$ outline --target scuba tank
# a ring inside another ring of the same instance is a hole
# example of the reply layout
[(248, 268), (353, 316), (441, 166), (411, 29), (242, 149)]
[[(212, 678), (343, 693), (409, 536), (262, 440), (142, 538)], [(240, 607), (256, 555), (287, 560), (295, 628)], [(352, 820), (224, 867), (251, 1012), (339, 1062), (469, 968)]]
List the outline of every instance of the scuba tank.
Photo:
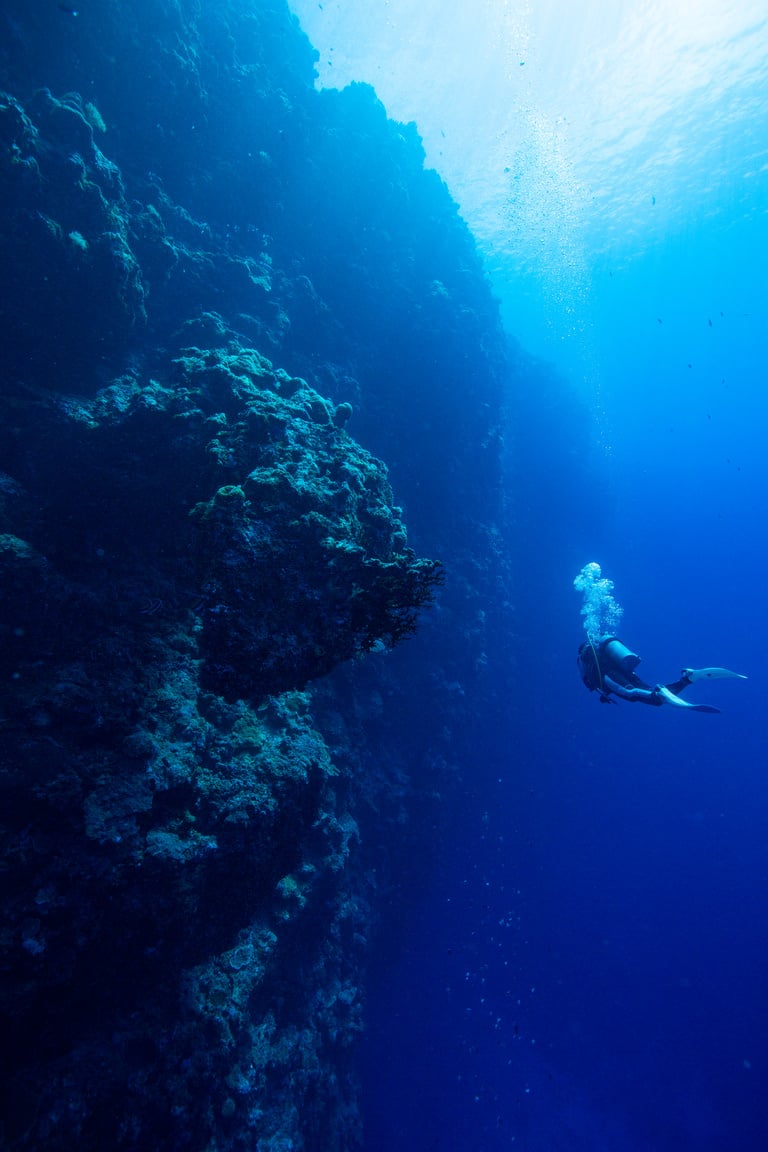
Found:
[(617, 637), (605, 637), (600, 640), (598, 648), (601, 658), (601, 663), (604, 670), (611, 665), (627, 673), (632, 673), (639, 663), (641, 658), (630, 650)]

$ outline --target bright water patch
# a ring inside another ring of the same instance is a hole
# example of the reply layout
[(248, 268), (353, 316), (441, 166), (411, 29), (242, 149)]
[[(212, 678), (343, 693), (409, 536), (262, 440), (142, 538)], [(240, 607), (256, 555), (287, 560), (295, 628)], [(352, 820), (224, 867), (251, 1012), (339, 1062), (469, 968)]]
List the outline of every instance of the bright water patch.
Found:
[(482, 247), (509, 327), (529, 351), (596, 385), (602, 375), (600, 317), (593, 291), (595, 276), (650, 255), (671, 236), (707, 221), (758, 218), (768, 179), (768, 134), (761, 111), (768, 96), (768, 21), (760, 0), (725, 3), (720, 0), (647, 2), (588, 0), (574, 6), (562, 0), (426, 0), (415, 9), (409, 0), (390, 0), (386, 3), (291, 0), (303, 26), (320, 51), (320, 83), (341, 86), (354, 79), (372, 82), (393, 118), (417, 121), (429, 162), (443, 175)]

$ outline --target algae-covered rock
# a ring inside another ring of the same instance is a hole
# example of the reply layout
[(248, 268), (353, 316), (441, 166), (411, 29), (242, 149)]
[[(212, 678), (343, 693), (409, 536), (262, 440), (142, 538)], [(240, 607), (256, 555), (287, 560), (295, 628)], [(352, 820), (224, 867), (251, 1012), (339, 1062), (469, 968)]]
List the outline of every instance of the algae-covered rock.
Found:
[(266, 375), (263, 360), (254, 367), (241, 352), (184, 358), (181, 362), (181, 385), (204, 409), (214, 403), (223, 409), (206, 449), (228, 480), (191, 510), (198, 535), (199, 584), (205, 595), (200, 646), (205, 659), (203, 682), (221, 692), (250, 695), (299, 687), (344, 659), (369, 651), (378, 641), (390, 647), (414, 629), (417, 609), (429, 600), (439, 576), (438, 564), (418, 560), (405, 545), (405, 532), (382, 464), (362, 449), (331, 420), (327, 403), (302, 381), (279, 374)]
[(406, 544), (406, 533), (383, 466), (331, 420), (332, 407), (303, 381), (277, 371), (253, 349), (239, 347), (209, 351), (187, 350), (165, 382), (125, 377), (89, 400), (39, 406), (30, 436), (59, 447), (36, 466), (41, 508), (33, 544), (60, 578), (76, 583), (78, 596), (94, 595), (89, 622), (108, 633), (114, 622), (100, 595), (106, 578), (124, 589), (124, 609), (138, 627), (195, 616), (194, 641), (201, 663), (201, 685), (234, 700), (295, 689), (377, 644), (391, 647), (413, 630), (418, 610), (430, 600), (441, 570), (434, 561), (418, 560)]
[(145, 288), (129, 235), (129, 212), (119, 168), (102, 153), (94, 138), (93, 109), (76, 92), (58, 99), (47, 89), (40, 89), (25, 108), (12, 94), (0, 93), (0, 188), (3, 198), (3, 226), (0, 230), (0, 292), (3, 302), (0, 330), (3, 334), (5, 371), (62, 391), (79, 374), (90, 381), (89, 358), (113, 364), (129, 339), (146, 323)]
[[(7, 1110), (11, 1146), (28, 1147), (24, 1132), (53, 1149), (65, 1149), (78, 1134), (85, 1148), (95, 1147), (103, 1130), (115, 1147), (138, 1148), (158, 1121), (142, 1112), (154, 1074), (175, 1101), (165, 1147), (180, 1146), (215, 1104), (219, 1124), (258, 1114), (262, 1138), (282, 1140), (287, 1118), (322, 1078), (324, 1044), (344, 1047), (360, 1026), (359, 996), (352, 978), (341, 978), (341, 943), (359, 912), (351, 895), (330, 899), (358, 840), (326, 745), (313, 724), (303, 686), (348, 659), (394, 644), (410, 632), (440, 577), (440, 565), (413, 555), (382, 463), (361, 448), (334, 419), (335, 405), (209, 320), (188, 328), (230, 338), (218, 349), (186, 348), (153, 377), (128, 372), (88, 398), (18, 385), (3, 404), (0, 444), (8, 470), (0, 478), (0, 672), (4, 689), (0, 722), (0, 783), (4, 798), (0, 836), (7, 887), (0, 1015), (19, 1033), (13, 1054), (35, 1099), (16, 1098)], [(298, 978), (302, 956), (289, 948), (295, 926), (319, 916), (338, 931), (313, 940), (312, 952), (329, 981), (322, 1000)], [(58, 1063), (39, 1049), (28, 1021), (42, 1014), (54, 1048), (66, 1037), (73, 1054)], [(74, 1061), (82, 1091), (71, 1094), (60, 1140), (34, 1113), (55, 1118)], [(290, 980), (301, 1027), (273, 1014), (275, 991)], [(116, 1120), (98, 1121), (128, 1069)]]
[[(438, 796), (477, 755), (468, 667), (495, 627), (478, 624), (493, 588), (500, 381), (495, 310), (471, 240), (436, 172), (426, 172), (416, 129), (391, 123), (370, 88), (316, 92), (312, 51), (284, 0), (167, 0), (75, 6), (5, 0), (0, 15), (0, 279), (3, 376), (0, 392), (0, 1029), (0, 1145), (12, 1151), (157, 1152), (349, 1152), (361, 1144), (353, 1042), (361, 1027), (365, 954), (374, 937), (376, 886), (412, 891), (424, 869)], [(450, 586), (407, 659), (356, 659), (409, 633), (441, 570), (411, 553), (384, 466), (361, 445), (386, 459), (420, 548), (450, 565)]]

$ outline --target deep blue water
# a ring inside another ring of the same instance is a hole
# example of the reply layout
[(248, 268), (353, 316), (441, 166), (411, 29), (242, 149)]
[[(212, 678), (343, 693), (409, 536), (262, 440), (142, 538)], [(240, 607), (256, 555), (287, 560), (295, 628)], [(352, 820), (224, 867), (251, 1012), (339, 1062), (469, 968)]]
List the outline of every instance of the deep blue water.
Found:
[[(520, 673), (505, 728), (489, 733), (466, 782), (449, 849), (433, 888), (417, 909), (397, 963), (379, 972), (372, 1005), (367, 1054), (370, 1147), (593, 1149), (763, 1148), (768, 1127), (765, 1092), (768, 930), (766, 915), (768, 786), (766, 782), (761, 677), (765, 646), (758, 488), (721, 457), (688, 454), (691, 482), (664, 483), (664, 474), (683, 467), (663, 451), (672, 436), (659, 413), (659, 431), (642, 478), (613, 457), (591, 480), (595, 507), (558, 514), (557, 485), (535, 487), (529, 515), (546, 523), (546, 532), (520, 553), (527, 566), (520, 599)], [(682, 665), (722, 663), (749, 675), (749, 681), (708, 684), (688, 695), (723, 707), (718, 717), (624, 704), (603, 707), (582, 688), (573, 661), (582, 633), (572, 578), (588, 556), (607, 562), (625, 613), (621, 633), (644, 657), (639, 671), (653, 681), (674, 678)], [(574, 479), (561, 459), (548, 461), (565, 492)]]
[[(761, 508), (765, 490), (760, 409), (737, 395), (755, 388), (751, 365), (729, 361), (730, 392), (713, 377), (684, 404), (643, 395), (645, 381), (629, 360), (624, 388), (640, 398), (638, 422), (629, 403), (613, 412), (622, 439), (582, 485), (560, 453), (567, 430), (535, 428), (549, 481), (526, 493), (537, 529), (520, 540), (520, 633), (511, 639), (522, 659), (506, 727), (490, 733), (467, 782), (447, 863), (414, 918), (398, 964), (379, 973), (368, 1041), (369, 1147), (585, 1150), (763, 1149), (768, 1128), (765, 1090), (768, 933), (766, 909), (768, 791), (761, 681), (766, 645)], [(675, 678), (681, 666), (722, 663), (750, 676), (748, 681), (704, 685), (688, 695), (723, 707), (718, 717), (628, 705), (602, 706), (582, 688), (573, 661), (583, 633), (572, 579), (587, 559), (600, 559), (625, 610), (620, 632), (644, 658), (639, 671), (653, 681)], [(706, 319), (690, 355), (698, 362), (711, 335)]]
[[(524, 445), (508, 479), (518, 598), (518, 633), (509, 640), (520, 669), (506, 724), (488, 734), (468, 775), (434, 885), (413, 912), (407, 940), (376, 974), (366, 1052), (369, 1148), (592, 1150), (639, 1152), (764, 1148), (768, 1139), (768, 982), (768, 793), (763, 696), (766, 643), (764, 507), (766, 496), (764, 357), (766, 206), (764, 184), (745, 190), (735, 167), (705, 212), (682, 177), (678, 192), (691, 198), (680, 222), (661, 237), (620, 238), (615, 250), (585, 249), (590, 271), (578, 301), (589, 323), (580, 349), (551, 344), (560, 372), (536, 369), (523, 387), (529, 393), (510, 439)], [(688, 697), (723, 708), (716, 717), (629, 705), (603, 706), (579, 682), (573, 659), (583, 634), (573, 577), (591, 559), (601, 563), (625, 612), (619, 632), (643, 657), (639, 672), (653, 682), (674, 679), (683, 665), (724, 664), (750, 677), (698, 687)], [(585, 428), (573, 409), (587, 352), (599, 383)], [(516, 287), (509, 282), (504, 308), (514, 316)]]
[[(710, 294), (694, 328), (667, 340), (668, 385), (647, 376), (648, 347), (622, 350), (626, 370), (602, 413), (612, 436), (611, 450), (584, 459), (564, 452), (574, 425), (570, 403), (547, 406), (548, 422), (532, 419), (525, 460), (536, 459), (534, 475), (514, 474), (511, 497), (529, 509), (519, 529), (519, 634), (512, 638), (521, 667), (506, 726), (486, 736), (456, 815), (453, 842), (434, 888), (416, 910), (398, 963), (379, 972), (366, 1051), (370, 1148), (617, 1150), (633, 1152), (764, 1148), (768, 1131), (765, 1079), (768, 1062), (768, 898), (768, 818), (764, 710), (764, 402), (757, 358), (727, 331), (734, 299), (744, 288), (737, 278)], [(572, 579), (586, 560), (600, 561), (625, 612), (619, 633), (644, 657), (638, 671), (653, 682), (675, 678), (683, 665), (725, 664), (750, 679), (700, 686), (688, 697), (723, 707), (715, 717), (625, 704), (602, 706), (580, 684), (573, 657), (583, 634)], [(641, 301), (666, 269), (636, 268), (622, 307), (646, 312), (648, 340), (665, 327)], [(730, 254), (677, 245), (670, 269), (694, 271), (699, 263), (729, 267)], [(610, 344), (615, 302), (596, 301), (597, 328)], [(746, 307), (762, 311), (764, 297), (755, 281)], [(743, 335), (744, 316), (733, 316), (733, 327)]]

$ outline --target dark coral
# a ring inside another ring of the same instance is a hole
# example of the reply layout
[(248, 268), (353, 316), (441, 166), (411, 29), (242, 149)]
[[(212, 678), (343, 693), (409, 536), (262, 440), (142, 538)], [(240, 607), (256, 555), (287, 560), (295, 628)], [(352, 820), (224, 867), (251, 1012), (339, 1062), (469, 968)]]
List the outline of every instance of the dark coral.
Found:
[[(181, 621), (193, 610), (202, 685), (227, 697), (257, 701), (266, 694), (301, 688), (340, 663), (381, 645), (389, 648), (414, 631), (418, 609), (429, 602), (441, 570), (435, 561), (418, 560), (406, 544), (406, 534), (383, 467), (338, 426), (332, 406), (302, 380), (277, 371), (251, 348), (230, 350), (186, 349), (169, 370), (170, 381), (141, 383), (128, 376), (89, 399), (55, 403), (40, 395), (26, 409), (28, 426), (17, 422), (4, 459), (16, 457), (13, 484), (22, 484), (36, 509), (34, 526), (8, 519), (9, 528), (28, 532), (27, 544), (47, 557), (50, 612), (54, 595), (92, 602), (88, 623), (75, 617), (70, 645), (76, 647), (84, 634), (108, 635), (121, 596), (120, 627), (127, 617)], [(30, 646), (25, 663), (33, 663), (40, 654)]]
[[(276, 370), (253, 350), (189, 350), (171, 368), (167, 384), (124, 378), (87, 400), (13, 391), (15, 422), (2, 433), (4, 455), (16, 474), (0, 476), (0, 572), (3, 708), (0, 724), (4, 934), (0, 1007), (5, 1029), (5, 1138), (10, 1147), (146, 1147), (205, 1147), (210, 1132), (235, 1149), (248, 1139), (295, 1141), (298, 1131), (328, 1132), (328, 1148), (350, 1140), (355, 1125), (348, 1115), (343, 1138), (333, 1128), (353, 1100), (353, 1079), (336, 1078), (320, 1089), (329, 1062), (342, 1068), (360, 1023), (360, 993), (354, 980), (367, 914), (359, 896), (338, 881), (359, 838), (342, 782), (298, 688), (344, 659), (398, 642), (432, 592), (438, 567), (410, 553), (383, 468), (334, 423), (334, 409), (303, 381)], [(323, 974), (321, 997), (311, 969)]]
[(120, 171), (98, 148), (95, 130), (77, 93), (57, 99), (46, 89), (36, 92), (26, 111), (15, 97), (0, 91), (0, 190), (5, 221), (0, 233), (0, 282), (6, 375), (40, 380), (61, 388), (73, 385), (84, 374), (96, 381), (116, 364), (134, 332), (143, 328), (146, 318), (143, 281), (128, 233), (129, 215)]
[[(138, 0), (86, 7), (75, 18), (61, 6), (6, 0), (0, 21), (0, 327), (4, 348), (0, 403), (0, 898), (2, 909), (3, 1146), (11, 1149), (227, 1152), (345, 1151), (360, 1146), (359, 1096), (352, 1048), (361, 1026), (364, 968), (378, 875), (416, 883), (427, 850), (408, 813), (429, 812), (468, 756), (478, 727), (468, 701), (491, 695), (489, 672), (503, 639), (490, 602), (506, 599), (498, 530), (501, 333), (473, 244), (438, 176), (426, 172), (416, 130), (390, 122), (370, 89), (315, 93), (311, 50), (282, 0)], [(411, 552), (384, 466), (349, 434), (385, 457), (419, 549), (446, 560), (447, 585), (414, 641), (380, 659), (410, 633), (441, 579), (442, 567)]]

